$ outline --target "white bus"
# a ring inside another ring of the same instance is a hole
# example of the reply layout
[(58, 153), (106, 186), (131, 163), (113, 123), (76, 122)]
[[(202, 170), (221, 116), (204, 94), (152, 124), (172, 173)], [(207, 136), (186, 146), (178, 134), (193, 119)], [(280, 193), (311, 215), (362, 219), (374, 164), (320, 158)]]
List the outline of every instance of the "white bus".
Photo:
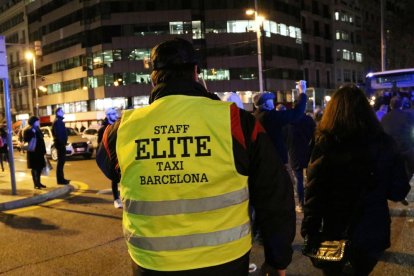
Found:
[(408, 69), (403, 69), (384, 71), (380, 72), (368, 73), (366, 77), (365, 89), (368, 96), (375, 100), (375, 107), (379, 107), (379, 105), (384, 104), (388, 104), (391, 97), (395, 95), (399, 95), (408, 99), (413, 105), (414, 101), (414, 68), (406, 68)]

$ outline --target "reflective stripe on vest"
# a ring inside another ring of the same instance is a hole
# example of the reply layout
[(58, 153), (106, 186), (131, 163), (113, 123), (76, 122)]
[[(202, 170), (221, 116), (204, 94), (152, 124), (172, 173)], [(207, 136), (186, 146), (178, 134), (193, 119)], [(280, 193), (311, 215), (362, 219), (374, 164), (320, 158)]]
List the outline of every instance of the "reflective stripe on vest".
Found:
[(249, 196), (248, 189), (244, 187), (243, 189), (225, 194), (216, 196), (197, 199), (187, 199), (167, 201), (139, 201), (127, 199), (125, 201), (124, 210), (129, 213), (140, 215), (153, 216), (169, 215), (209, 211), (222, 208), (241, 203), (248, 200)]
[(135, 236), (124, 229), (124, 234), (128, 242), (137, 247), (146, 250), (161, 251), (180, 250), (194, 247), (213, 246), (231, 242), (250, 234), (250, 223), (245, 223), (245, 224), (229, 229), (208, 233), (181, 236), (161, 237), (139, 237)]
[(226, 263), (241, 257), (251, 249), (248, 188), (248, 177), (237, 172), (233, 151), (233, 139), (231, 129), (230, 103), (205, 98), (179, 95), (161, 97), (147, 107), (124, 111), (117, 134), (116, 150), (121, 172), (121, 195), (124, 202), (123, 227), (129, 253), (134, 262), (145, 268), (160, 271), (179, 271), (213, 266)]

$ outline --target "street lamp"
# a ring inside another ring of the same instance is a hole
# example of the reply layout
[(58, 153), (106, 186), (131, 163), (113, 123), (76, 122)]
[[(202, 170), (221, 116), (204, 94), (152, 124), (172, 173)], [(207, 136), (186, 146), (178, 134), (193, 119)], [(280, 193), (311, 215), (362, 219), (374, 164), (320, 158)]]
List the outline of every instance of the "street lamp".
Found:
[(260, 92), (262, 93), (263, 91), (263, 78), (262, 59), (262, 55), (261, 34), (261, 27), (264, 20), (264, 17), (258, 15), (257, 10), (258, 6), (257, 5), (257, 0), (255, 0), (255, 10), (250, 9), (246, 11), (247, 16), (248, 15), (253, 15), (254, 13), (256, 27), (257, 43), (257, 47), (258, 67), (259, 87)]
[(36, 116), (39, 116), (39, 111), (38, 92), (37, 82), (36, 65), (36, 56), (31, 51), (27, 51), (25, 55), (25, 57), (28, 61), (32, 61), (33, 63), (33, 74), (34, 78), (35, 94)]

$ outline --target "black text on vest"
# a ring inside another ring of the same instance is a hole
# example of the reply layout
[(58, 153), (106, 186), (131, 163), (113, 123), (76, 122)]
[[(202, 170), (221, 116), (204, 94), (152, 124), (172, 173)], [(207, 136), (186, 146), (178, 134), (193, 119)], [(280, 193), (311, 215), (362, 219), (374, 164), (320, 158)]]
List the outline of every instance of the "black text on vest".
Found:
[[(211, 156), (211, 150), (209, 147), (210, 140), (210, 136), (186, 136), (182, 137), (153, 138), (138, 139), (134, 141), (137, 145), (137, 151), (136, 160), (150, 159), (165, 158), (177, 158), (177, 152), (181, 152), (178, 157), (188, 157), (193, 156), (197, 157), (206, 156)], [(167, 139), (163, 141), (162, 139)]]

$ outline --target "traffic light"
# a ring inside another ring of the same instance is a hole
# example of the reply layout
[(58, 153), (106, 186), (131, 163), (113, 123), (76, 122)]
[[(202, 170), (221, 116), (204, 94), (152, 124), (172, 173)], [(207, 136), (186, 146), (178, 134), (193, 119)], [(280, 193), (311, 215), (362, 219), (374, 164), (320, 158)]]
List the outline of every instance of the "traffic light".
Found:
[(39, 40), (35, 41), (34, 42), (34, 47), (35, 55), (38, 56), (42, 56), (42, 48), (41, 41), (37, 41)]

